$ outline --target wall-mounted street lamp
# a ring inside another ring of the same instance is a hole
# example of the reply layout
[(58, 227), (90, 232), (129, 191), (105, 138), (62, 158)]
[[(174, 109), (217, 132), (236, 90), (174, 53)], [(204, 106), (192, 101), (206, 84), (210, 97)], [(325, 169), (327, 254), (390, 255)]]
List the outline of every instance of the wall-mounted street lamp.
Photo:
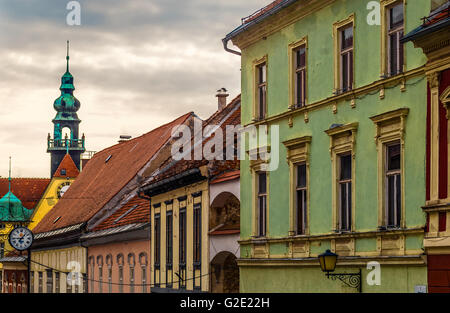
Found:
[(327, 278), (334, 280), (338, 279), (348, 286), (353, 288), (357, 288), (360, 293), (362, 292), (361, 279), (362, 275), (361, 274), (361, 268), (358, 273), (332, 273), (335, 269), (338, 256), (337, 254), (333, 253), (329, 250), (325, 250), (327, 251), (319, 256), (319, 260), (322, 271), (326, 273)]

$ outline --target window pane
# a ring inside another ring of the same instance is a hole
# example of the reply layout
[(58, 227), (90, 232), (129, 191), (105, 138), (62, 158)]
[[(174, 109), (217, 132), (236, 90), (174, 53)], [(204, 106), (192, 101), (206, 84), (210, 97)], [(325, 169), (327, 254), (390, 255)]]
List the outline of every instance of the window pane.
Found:
[(265, 234), (266, 224), (266, 196), (263, 196), (259, 197), (259, 214), (258, 218), (259, 226), (259, 236), (264, 236)]
[(340, 196), (341, 200), (340, 213), (340, 222), (341, 230), (346, 230), (347, 228), (347, 206), (348, 204), (347, 199), (348, 201), (347, 194), (347, 184), (340, 184)]
[(400, 168), (401, 155), (400, 152), (400, 145), (398, 144), (394, 145), (391, 145), (387, 147), (388, 159), (388, 170), (399, 170)]
[(393, 29), (403, 24), (403, 4), (398, 4), (390, 9), (390, 29)]
[(401, 179), (400, 175), (396, 175), (396, 209), (397, 213), (396, 226), (400, 226), (401, 216)]
[(184, 211), (180, 211), (179, 224), (179, 237), (180, 243), (179, 241), (180, 249), (180, 253), (179, 258), (181, 263), (185, 264), (186, 262), (186, 212)]
[(306, 190), (300, 190), (298, 191), (297, 192), (297, 234), (302, 234), (304, 233), (305, 223), (306, 218), (305, 218), (307, 201), (306, 196)]
[(259, 194), (265, 194), (267, 190), (267, 177), (265, 172), (261, 173), (259, 173), (258, 176), (259, 179), (258, 184)]
[(296, 73), (296, 104), (300, 106), (303, 104), (303, 94), (302, 90), (303, 84), (303, 71)]
[(395, 175), (393, 175), (388, 177), (388, 213), (387, 211), (388, 219), (388, 226), (394, 226), (395, 224), (395, 203), (396, 205), (395, 196), (396, 192), (395, 187)]
[(341, 45), (341, 50), (344, 50), (349, 48), (353, 46), (353, 25), (349, 25), (349, 26), (342, 30), (341, 33), (342, 42)]
[(262, 86), (260, 87), (259, 88), (259, 112), (260, 118), (264, 118), (266, 114), (266, 86)]
[(346, 180), (351, 179), (351, 171), (352, 163), (351, 156), (349, 153), (348, 155), (340, 156), (340, 180)]
[(259, 71), (259, 82), (260, 84), (266, 82), (266, 65), (265, 63), (263, 64), (258, 67)]
[(398, 64), (398, 59), (397, 59), (399, 51), (398, 50), (399, 46), (398, 45), (399, 43), (397, 39), (397, 34), (395, 33), (389, 36), (390, 52), (389, 58), (390, 60), (390, 74), (394, 75), (397, 74)]
[(296, 52), (296, 67), (299, 68), (306, 66), (306, 51), (305, 46), (301, 46)]
[(342, 70), (341, 68), (342, 74), (342, 90), (345, 91), (348, 89), (348, 59), (347, 54), (345, 54), (341, 56), (342, 62)]
[(306, 164), (302, 164), (297, 166), (297, 187), (306, 187)]

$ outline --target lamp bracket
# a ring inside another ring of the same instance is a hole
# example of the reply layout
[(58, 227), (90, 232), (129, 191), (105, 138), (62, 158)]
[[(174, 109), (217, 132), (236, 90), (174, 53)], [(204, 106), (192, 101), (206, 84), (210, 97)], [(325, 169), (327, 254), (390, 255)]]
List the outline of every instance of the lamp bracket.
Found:
[(362, 278), (361, 272), (361, 268), (358, 273), (327, 273), (327, 278), (334, 280), (338, 279), (346, 285), (352, 288), (357, 288), (360, 293), (361, 293), (361, 276)]

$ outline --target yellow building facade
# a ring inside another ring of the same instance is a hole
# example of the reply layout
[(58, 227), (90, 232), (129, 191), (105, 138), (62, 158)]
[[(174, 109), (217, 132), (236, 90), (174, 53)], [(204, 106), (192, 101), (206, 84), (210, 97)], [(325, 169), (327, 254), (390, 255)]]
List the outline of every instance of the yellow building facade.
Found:
[[(209, 189), (207, 179), (187, 186), (156, 195), (151, 198), (151, 238), (155, 239), (151, 241), (151, 276), (152, 292), (196, 291), (209, 292), (209, 248), (208, 235)], [(195, 230), (198, 224), (197, 233)]]
[(85, 274), (80, 273), (86, 273), (86, 248), (79, 246), (73, 246), (68, 248), (33, 251), (32, 256), (31, 272), (30, 277), (31, 284), (30, 288), (32, 293), (83, 293), (86, 287)]

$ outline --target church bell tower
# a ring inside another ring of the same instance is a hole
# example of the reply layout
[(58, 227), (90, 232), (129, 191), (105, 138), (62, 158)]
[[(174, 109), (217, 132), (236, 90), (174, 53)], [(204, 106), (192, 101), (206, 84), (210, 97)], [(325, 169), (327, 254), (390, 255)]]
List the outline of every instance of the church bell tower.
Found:
[[(73, 77), (69, 71), (69, 41), (67, 41), (66, 71), (62, 77), (60, 90), (61, 94), (54, 102), (53, 106), (57, 113), (55, 117), (52, 121), (54, 125), (53, 140), (49, 132), (47, 140), (48, 144), (47, 152), (51, 154), (51, 178), (66, 154), (69, 154), (77, 167), (80, 171), (80, 156), (85, 150), (85, 139), (84, 135), (79, 139), (79, 125), (81, 121), (76, 113), (80, 107), (80, 101), (74, 97), (73, 92), (75, 88), (73, 84)], [(65, 132), (64, 138), (62, 133)]]

